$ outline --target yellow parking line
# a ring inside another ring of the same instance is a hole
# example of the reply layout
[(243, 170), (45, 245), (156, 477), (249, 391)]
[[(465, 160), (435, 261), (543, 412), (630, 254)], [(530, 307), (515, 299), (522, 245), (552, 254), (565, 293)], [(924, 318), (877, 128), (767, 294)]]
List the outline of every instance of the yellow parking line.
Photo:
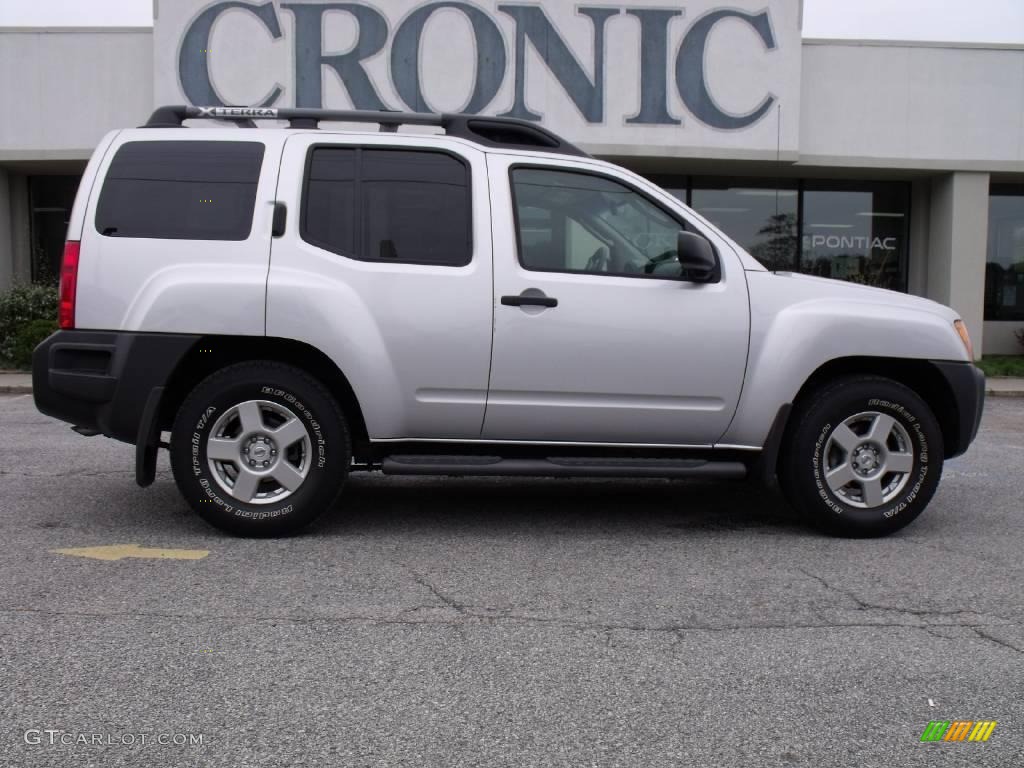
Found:
[(127, 558), (171, 559), (180, 560), (196, 560), (206, 558), (209, 554), (209, 550), (186, 549), (144, 548), (136, 544), (117, 544), (103, 546), (59, 549), (51, 550), (52, 553), (110, 561), (115, 561)]

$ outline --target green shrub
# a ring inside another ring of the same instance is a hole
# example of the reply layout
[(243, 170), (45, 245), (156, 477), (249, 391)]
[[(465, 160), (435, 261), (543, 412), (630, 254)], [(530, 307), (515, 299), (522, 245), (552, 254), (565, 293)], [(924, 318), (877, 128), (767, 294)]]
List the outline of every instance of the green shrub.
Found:
[(1024, 355), (984, 355), (982, 360), (975, 362), (984, 372), (988, 376), (1001, 376), (1024, 377)]
[[(57, 289), (51, 286), (32, 284), (22, 284), (15, 286), (6, 293), (0, 296), (0, 358), (15, 364), (26, 365), (15, 359), (15, 350), (25, 343), (28, 326), (35, 321), (47, 321), (51, 330), (57, 326), (57, 308), (58, 298)], [(33, 327), (35, 335), (40, 332), (41, 325)]]
[(54, 319), (38, 319), (30, 321), (19, 328), (15, 335), (12, 353), (10, 359), (16, 368), (30, 368), (33, 349), (57, 329), (59, 323)]

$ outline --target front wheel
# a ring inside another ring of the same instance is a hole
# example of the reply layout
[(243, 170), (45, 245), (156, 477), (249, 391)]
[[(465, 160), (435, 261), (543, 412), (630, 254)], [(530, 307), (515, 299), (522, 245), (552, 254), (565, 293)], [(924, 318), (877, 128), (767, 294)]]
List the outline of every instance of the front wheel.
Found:
[(351, 462), (350, 442), (345, 420), (337, 404), (319, 382), (297, 368), (270, 361), (253, 361), (228, 366), (200, 382), (181, 405), (173, 426), (170, 451), (173, 472), (182, 495), (206, 521), (223, 530), (243, 536), (274, 536), (292, 533), (307, 524), (333, 504), (341, 489)]
[(834, 534), (855, 537), (885, 536), (909, 524), (924, 510), (937, 488), (943, 465), (942, 435), (937, 420), (926, 403), (911, 389), (890, 379), (874, 376), (850, 376), (831, 382), (808, 397), (793, 414), (794, 422), (780, 456), (780, 484), (789, 502), (821, 527)]

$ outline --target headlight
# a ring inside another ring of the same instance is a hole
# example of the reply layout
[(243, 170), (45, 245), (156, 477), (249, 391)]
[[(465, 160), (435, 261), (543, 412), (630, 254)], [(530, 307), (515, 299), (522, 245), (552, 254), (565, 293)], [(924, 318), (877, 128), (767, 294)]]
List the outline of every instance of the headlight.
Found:
[(955, 329), (964, 345), (970, 360), (974, 361), (973, 347), (966, 325), (961, 319), (957, 319), (954, 324)]

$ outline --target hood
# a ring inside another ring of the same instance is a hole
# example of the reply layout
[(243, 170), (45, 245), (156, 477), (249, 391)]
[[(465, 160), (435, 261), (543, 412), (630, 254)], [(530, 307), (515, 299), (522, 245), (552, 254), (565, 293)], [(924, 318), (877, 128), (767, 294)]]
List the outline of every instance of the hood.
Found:
[[(951, 308), (932, 300), (892, 290), (853, 283), (830, 278), (826, 278), (790, 272), (774, 272), (771, 276), (788, 282), (794, 294), (806, 299), (812, 298), (856, 301), (860, 303), (875, 303), (891, 307), (896, 306), (937, 315), (951, 323), (960, 316)], [(782, 283), (779, 288), (785, 290)]]

